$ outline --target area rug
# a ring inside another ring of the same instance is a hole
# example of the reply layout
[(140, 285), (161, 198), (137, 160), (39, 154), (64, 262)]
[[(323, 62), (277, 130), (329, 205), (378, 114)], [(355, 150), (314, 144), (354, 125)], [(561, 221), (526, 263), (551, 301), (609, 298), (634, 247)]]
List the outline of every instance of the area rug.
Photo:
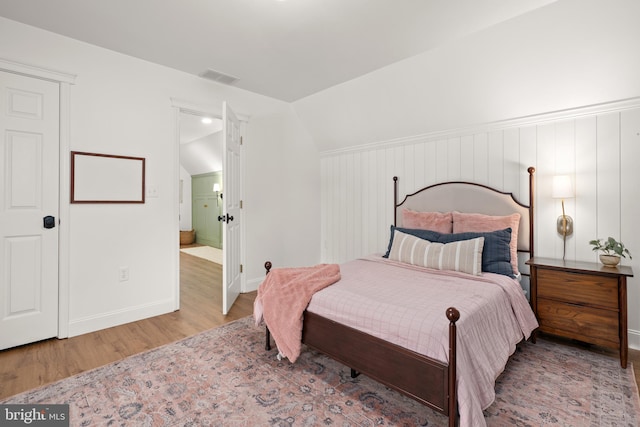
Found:
[[(306, 348), (295, 364), (277, 360), (276, 350), (264, 351), (264, 329), (253, 326), (252, 317), (247, 317), (197, 335), (13, 397), (0, 403), (69, 403), (72, 426), (324, 426), (445, 426), (446, 418), (362, 375), (353, 380), (349, 368)], [(632, 368), (620, 369), (618, 359), (544, 340), (539, 338), (537, 344), (521, 344), (496, 384), (497, 399), (484, 413), (488, 426), (638, 426), (640, 406)]]
[(222, 265), (223, 262), (222, 257), (223, 250), (209, 246), (194, 246), (196, 247), (181, 248), (180, 250), (185, 253), (208, 260), (215, 263)]

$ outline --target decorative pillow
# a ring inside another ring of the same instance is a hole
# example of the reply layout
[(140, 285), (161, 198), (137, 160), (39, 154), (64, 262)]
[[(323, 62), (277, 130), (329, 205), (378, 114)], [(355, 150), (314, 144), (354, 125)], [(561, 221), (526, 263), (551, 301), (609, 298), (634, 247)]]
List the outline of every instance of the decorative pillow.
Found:
[(453, 233), (472, 232), (489, 232), (511, 228), (511, 239), (510, 243), (511, 257), (511, 263), (514, 276), (519, 275), (517, 252), (518, 236), (520, 214), (516, 213), (506, 216), (495, 216), (473, 213), (463, 213), (452, 211), (453, 223)]
[(389, 256), (389, 259), (420, 266), (442, 270), (449, 270), (463, 272), (474, 275), (480, 275), (482, 271), (481, 263), (484, 241), (483, 237), (453, 242), (446, 244), (428, 241), (396, 230), (395, 236)]
[(451, 212), (444, 213), (438, 212), (419, 212), (408, 209), (403, 209), (402, 214), (403, 219), (402, 221), (403, 227), (414, 229), (430, 230), (439, 232), (440, 233), (452, 233), (453, 228)]
[(514, 276), (511, 260), (511, 252), (510, 248), (511, 234), (511, 228), (490, 232), (471, 232), (452, 234), (444, 234), (439, 237), (437, 242), (442, 243), (447, 243), (462, 240), (466, 240), (480, 237), (484, 237), (484, 246), (482, 254), (482, 271), (505, 275), (513, 278)]
[(383, 258), (389, 258), (389, 254), (391, 250), (392, 244), (394, 240), (394, 233), (396, 230), (404, 233), (418, 237), (425, 240), (433, 241), (437, 241), (442, 234), (435, 231), (430, 230), (418, 229), (402, 228), (392, 225), (390, 228), (390, 238), (387, 250)]

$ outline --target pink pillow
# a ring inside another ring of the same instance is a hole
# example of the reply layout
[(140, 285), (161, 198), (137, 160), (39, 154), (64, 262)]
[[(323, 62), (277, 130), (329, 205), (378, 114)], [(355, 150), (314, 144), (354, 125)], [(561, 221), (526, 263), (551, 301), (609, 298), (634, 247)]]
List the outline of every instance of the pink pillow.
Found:
[(403, 209), (402, 214), (403, 218), (402, 223), (403, 228), (408, 228), (434, 231), (445, 234), (452, 234), (452, 216), (450, 212), (445, 213), (435, 212), (418, 212), (408, 209)]
[(453, 233), (472, 232), (489, 232), (511, 228), (511, 239), (510, 243), (511, 261), (512, 268), (515, 275), (519, 275), (517, 251), (520, 214), (516, 213), (506, 216), (495, 216), (473, 213), (463, 213), (452, 211), (453, 225)]

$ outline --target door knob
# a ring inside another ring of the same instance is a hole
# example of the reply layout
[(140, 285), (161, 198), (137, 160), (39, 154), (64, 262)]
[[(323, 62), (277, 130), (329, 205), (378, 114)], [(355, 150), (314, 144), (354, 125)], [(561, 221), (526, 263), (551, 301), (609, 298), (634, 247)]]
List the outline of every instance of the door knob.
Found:
[(45, 229), (50, 229), (55, 227), (55, 217), (51, 216), (45, 216), (43, 219), (43, 225)]
[(220, 216), (218, 216), (218, 221), (227, 222), (227, 223), (233, 221), (235, 217), (228, 215), (228, 212), (227, 214)]

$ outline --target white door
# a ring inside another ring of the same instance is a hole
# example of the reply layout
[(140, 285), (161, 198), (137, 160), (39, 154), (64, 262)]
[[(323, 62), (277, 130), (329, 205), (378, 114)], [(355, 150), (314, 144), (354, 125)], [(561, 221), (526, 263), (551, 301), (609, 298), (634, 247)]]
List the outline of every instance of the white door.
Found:
[[(0, 72), (0, 303), (0, 350), (56, 336), (58, 332), (58, 243), (59, 157), (59, 84), (47, 81), (5, 72)], [(50, 216), (46, 228), (44, 217)]]
[(225, 102), (223, 106), (223, 151), (224, 155), (223, 176), (223, 199), (224, 203), (223, 220), (223, 242), (224, 254), (223, 277), (223, 296), (222, 311), (226, 316), (240, 292), (241, 284), (241, 241), (240, 236), (241, 210), (241, 138), (239, 121), (234, 113)]

